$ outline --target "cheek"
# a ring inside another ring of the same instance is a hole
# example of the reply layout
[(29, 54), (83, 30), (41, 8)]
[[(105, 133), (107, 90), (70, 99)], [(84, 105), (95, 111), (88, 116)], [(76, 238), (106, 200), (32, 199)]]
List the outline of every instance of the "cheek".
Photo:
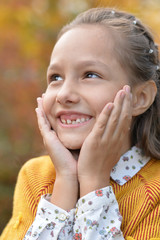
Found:
[(107, 103), (112, 102), (113, 102), (115, 97), (116, 93), (108, 94), (110, 93), (104, 92), (106, 93), (101, 93), (99, 96), (95, 97), (94, 103), (95, 109), (98, 115), (99, 115)]
[(55, 101), (55, 95), (52, 93), (48, 91), (47, 90), (43, 99), (43, 107), (46, 114), (49, 114), (54, 105)]
[(49, 112), (50, 106), (50, 102), (48, 98), (48, 97), (45, 96), (43, 99), (43, 106), (45, 114), (48, 114)]

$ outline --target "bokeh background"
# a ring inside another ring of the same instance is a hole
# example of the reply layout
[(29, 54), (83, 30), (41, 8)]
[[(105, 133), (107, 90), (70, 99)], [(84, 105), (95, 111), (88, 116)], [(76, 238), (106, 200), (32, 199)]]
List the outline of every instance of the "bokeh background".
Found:
[(133, 13), (151, 27), (156, 34), (156, 42), (159, 43), (160, 33), (160, 0), (102, 0), (98, 1), (92, 0), (6, 0), (0, 0), (0, 233), (8, 221), (11, 216), (12, 210), (12, 206), (13, 194), (18, 172), (24, 162), (33, 157), (43, 154), (44, 150), (41, 137), (37, 126), (35, 112), (36, 102), (36, 98), (44, 92), (46, 87), (46, 71), (49, 61), (51, 52), (58, 32), (61, 27), (73, 18), (77, 14), (91, 7), (102, 6), (117, 7), (122, 10), (126, 10)]

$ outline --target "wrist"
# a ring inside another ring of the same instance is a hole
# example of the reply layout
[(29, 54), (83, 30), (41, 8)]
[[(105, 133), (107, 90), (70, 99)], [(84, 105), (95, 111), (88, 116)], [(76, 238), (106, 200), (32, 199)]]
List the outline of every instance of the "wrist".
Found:
[(94, 177), (91, 178), (93, 179), (89, 178), (85, 178), (81, 179), (80, 184), (80, 197), (82, 197), (87, 194), (93, 191), (109, 186), (109, 178), (97, 178), (97, 179)]
[(58, 173), (56, 170), (56, 181), (59, 182), (67, 182), (68, 184), (72, 184), (78, 181), (77, 174), (63, 173)]
[(54, 185), (53, 191), (52, 193), (50, 202), (59, 207), (65, 210), (69, 210), (74, 208), (76, 204), (78, 197), (78, 183), (77, 179), (73, 178), (69, 178), (65, 177), (61, 178), (57, 176)]

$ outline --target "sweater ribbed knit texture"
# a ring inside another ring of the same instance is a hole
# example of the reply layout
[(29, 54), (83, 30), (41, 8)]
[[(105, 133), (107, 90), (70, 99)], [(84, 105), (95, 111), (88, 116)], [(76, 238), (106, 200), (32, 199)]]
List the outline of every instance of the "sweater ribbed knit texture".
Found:
[[(126, 240), (160, 240), (160, 161), (152, 159), (129, 181), (122, 186), (111, 180), (111, 184), (118, 202), (120, 212), (123, 218), (121, 229)], [(44, 156), (30, 160), (21, 168), (15, 190), (13, 206), (13, 214), (11, 219), (1, 235), (0, 240), (21, 240), (24, 238), (25, 234), (35, 218), (37, 208), (41, 195), (48, 193), (52, 193), (54, 183), (56, 175), (52, 162), (48, 156)]]

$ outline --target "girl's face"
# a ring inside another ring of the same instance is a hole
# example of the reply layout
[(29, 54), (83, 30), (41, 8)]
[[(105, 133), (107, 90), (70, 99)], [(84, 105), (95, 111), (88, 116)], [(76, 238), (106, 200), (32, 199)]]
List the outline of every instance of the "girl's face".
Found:
[(105, 105), (109, 102), (113, 102), (115, 95), (124, 85), (128, 84), (127, 76), (115, 57), (114, 48), (119, 46), (114, 45), (114, 41), (109, 31), (100, 26), (83, 25), (72, 29), (62, 35), (56, 44), (53, 50), (50, 63), (47, 74), (48, 85), (44, 99), (44, 110), (51, 125), (57, 134), (61, 142), (69, 149), (80, 149), (87, 136), (91, 131), (100, 113)]

